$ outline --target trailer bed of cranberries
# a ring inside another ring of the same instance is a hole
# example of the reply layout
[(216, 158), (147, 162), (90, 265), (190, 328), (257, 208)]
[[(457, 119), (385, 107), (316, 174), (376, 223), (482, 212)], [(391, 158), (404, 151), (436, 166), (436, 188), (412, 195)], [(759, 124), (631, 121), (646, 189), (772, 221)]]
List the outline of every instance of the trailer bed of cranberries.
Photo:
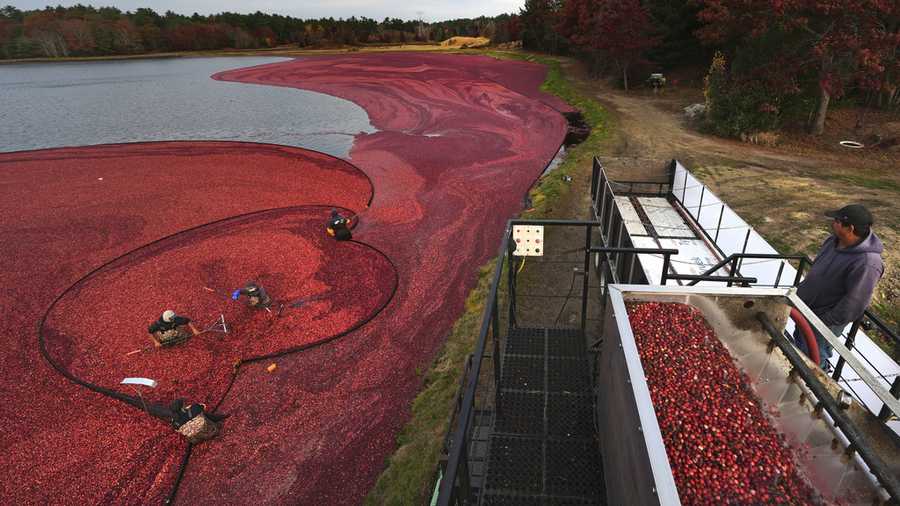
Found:
[(806, 504), (822, 502), (799, 472), (791, 449), (785, 445), (783, 437), (771, 424), (760, 401), (751, 389), (747, 376), (737, 367), (728, 351), (697, 309), (685, 304), (648, 302), (629, 304), (628, 314), (681, 501), (686, 504)]

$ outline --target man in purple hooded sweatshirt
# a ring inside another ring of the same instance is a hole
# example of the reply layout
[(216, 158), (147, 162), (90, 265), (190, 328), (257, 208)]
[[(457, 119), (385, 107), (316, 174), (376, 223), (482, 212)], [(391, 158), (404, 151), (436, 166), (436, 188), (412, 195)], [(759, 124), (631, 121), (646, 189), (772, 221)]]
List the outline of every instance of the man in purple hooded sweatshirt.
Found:
[[(852, 204), (835, 211), (826, 212), (826, 216), (833, 219), (831, 226), (833, 234), (824, 242), (804, 280), (799, 285), (797, 294), (828, 327), (836, 336), (840, 336), (846, 326), (861, 316), (871, 300), (875, 286), (884, 273), (884, 265), (881, 257), (883, 243), (870, 228), (874, 221), (870, 212), (862, 205)], [(816, 332), (822, 368), (829, 372), (832, 348), (824, 338)], [(795, 341), (800, 349), (809, 354), (804, 340), (795, 333)]]

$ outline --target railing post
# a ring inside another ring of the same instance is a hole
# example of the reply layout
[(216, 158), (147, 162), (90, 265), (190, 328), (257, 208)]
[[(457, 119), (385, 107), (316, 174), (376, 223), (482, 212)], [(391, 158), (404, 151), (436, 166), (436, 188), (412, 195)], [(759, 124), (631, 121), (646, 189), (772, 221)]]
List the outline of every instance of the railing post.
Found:
[[(517, 327), (515, 311), (516, 294), (515, 279), (515, 268), (513, 251), (515, 246), (514, 242), (510, 238), (509, 245), (510, 243), (509, 250), (507, 254), (508, 286), (508, 316), (509, 326), (513, 328)], [(512, 228), (508, 233), (512, 234)]]
[[(896, 398), (900, 399), (900, 376), (896, 376), (894, 380), (890, 389), (890, 393)], [(880, 421), (885, 422), (890, 418), (891, 412), (885, 404), (880, 411), (878, 417)]]
[(701, 189), (701, 194), (698, 208), (696, 216), (696, 219), (699, 226), (700, 223), (700, 214), (702, 210), (706, 187), (704, 184)]
[(604, 183), (600, 186), (602, 186), (598, 207), (599, 207), (599, 215), (595, 217), (598, 219), (596, 220), (602, 223), (606, 208), (606, 201), (607, 195), (606, 197), (608, 185)]
[[(623, 237), (624, 219), (619, 212), (619, 223), (617, 229), (616, 238), (613, 246), (617, 248), (621, 248)], [(617, 275), (621, 275), (623, 252), (616, 252), (615, 255), (615, 267)]]
[(498, 295), (495, 293), (493, 300), (493, 305), (491, 315), (491, 324), (493, 344), (492, 363), (493, 361), (494, 370), (495, 392), (499, 389), (497, 387), (500, 382), (501, 365), (500, 362), (500, 346), (499, 342), (500, 336), (500, 324), (499, 320)]
[[(862, 318), (860, 318), (853, 322), (846, 338), (845, 345), (848, 350), (852, 350), (855, 342), (855, 338), (861, 324)], [(845, 362), (844, 356), (840, 356), (835, 366), (832, 376), (833, 380), (838, 380), (841, 378), (842, 372)]]
[(746, 249), (748, 244), (750, 235), (752, 231), (752, 228), (748, 228), (744, 243), (742, 248), (741, 253), (742, 254), (746, 253)]
[(590, 264), (590, 249), (592, 245), (592, 226), (586, 226), (585, 246), (585, 250), (583, 268), (582, 304), (581, 305), (581, 317), (580, 328), (583, 334), (586, 332), (586, 324), (588, 300), (589, 274)]
[(601, 231), (601, 236), (608, 242), (611, 238), (611, 234), (612, 220), (614, 213), (615, 208), (613, 199), (611, 194), (610, 198), (611, 203), (606, 225)]
[(720, 216), (719, 216), (715, 235), (714, 240), (713, 242), (717, 244), (717, 242), (720, 230), (724, 212), (725, 207), (724, 203), (721, 207), (720, 212)]
[(666, 253), (663, 256), (663, 261), (661, 281), (661, 285), (665, 286), (668, 278), (668, 273), (670, 261), (670, 255)]
[(461, 449), (461, 457), (459, 463), (459, 470), (457, 475), (459, 483), (459, 492), (458, 496), (461, 504), (469, 504), (473, 499), (468, 464), (467, 445), (468, 435), (462, 443), (464, 445)]
[(779, 264), (779, 268), (776, 277), (775, 282), (773, 287), (778, 288), (785, 264), (786, 263), (783, 259)]
[(631, 253), (630, 260), (628, 270), (627, 283), (633, 284), (634, 268), (635, 264), (635, 260), (637, 255), (636, 253)]
[[(731, 273), (730, 273), (732, 278), (738, 276), (737, 267), (738, 256), (733, 256), (731, 264)], [(729, 287), (733, 286), (733, 281), (728, 281), (727, 286)]]

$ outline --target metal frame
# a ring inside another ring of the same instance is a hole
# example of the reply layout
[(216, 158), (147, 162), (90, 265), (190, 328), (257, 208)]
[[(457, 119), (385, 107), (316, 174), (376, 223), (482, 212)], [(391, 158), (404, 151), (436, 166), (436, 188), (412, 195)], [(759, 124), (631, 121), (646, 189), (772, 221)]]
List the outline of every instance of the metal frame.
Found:
[[(466, 371), (462, 379), (446, 442), (447, 458), (441, 461), (442, 477), (437, 498), (437, 505), (466, 504), (478, 501), (471, 486), (467, 452), (471, 440), (475, 411), (475, 401), (484, 358), (492, 358), (494, 371), (492, 382), (499, 383), (500, 364), (499, 341), (502, 337), (499, 288), (504, 266), (508, 273), (508, 324), (514, 328), (516, 291), (511, 236), (512, 225), (573, 226), (585, 227), (580, 330), (585, 332), (590, 271), (594, 270), (601, 282), (601, 292), (607, 294), (614, 290), (632, 289), (670, 291), (688, 291), (692, 293), (721, 293), (721, 288), (660, 286), (656, 287), (636, 283), (647, 283), (642, 269), (636, 269), (639, 254), (662, 255), (664, 260), (661, 282), (671, 279), (688, 280), (692, 286), (701, 281), (718, 281), (728, 285), (728, 295), (738, 295), (747, 290), (754, 294), (769, 293), (784, 295), (788, 288), (767, 290), (756, 288), (731, 287), (736, 283), (740, 285), (755, 284), (757, 279), (740, 276), (740, 267), (744, 258), (766, 258), (770, 256), (743, 252), (728, 257), (713, 269), (696, 276), (669, 274), (670, 256), (678, 252), (672, 249), (635, 248), (625, 228), (623, 219), (614, 200), (615, 194), (599, 160), (595, 158), (591, 183), (591, 208), (595, 221), (539, 220), (509, 220), (501, 243), (474, 351), (467, 359)], [(887, 391), (850, 351), (860, 322), (855, 323), (845, 344), (826, 330), (823, 334), (840, 356), (835, 378), (839, 378), (845, 364), (849, 364), (883, 401), (882, 420), (900, 413), (900, 377)], [(810, 259), (797, 255), (771, 255), (773, 259), (801, 262), (792, 286), (797, 284)], [(820, 320), (791, 292), (787, 296), (816, 327), (825, 328)], [(668, 183), (652, 182), (661, 191), (671, 192), (674, 188), (675, 160), (668, 167)], [(867, 311), (865, 317), (888, 335), (900, 347), (900, 339), (879, 319)], [(729, 275), (719, 276), (714, 273), (728, 265)], [(701, 228), (707, 240), (715, 246), (715, 240)], [(488, 338), (493, 339), (493, 350), (488, 354)], [(657, 488), (659, 494), (668, 494), (672, 492)], [(647, 409), (652, 410), (652, 403), (647, 402)], [(599, 228), (598, 235), (593, 233), (594, 227)], [(624, 281), (630, 284), (613, 286)]]
[[(449, 448), (446, 460), (441, 460), (442, 474), (437, 501), (437, 505), (468, 504), (476, 498), (470, 482), (467, 452), (471, 438), (476, 396), (484, 358), (492, 358), (494, 373), (492, 380), (495, 386), (499, 383), (499, 340), (502, 336), (501, 321), (501, 305), (499, 289), (503, 270), (507, 271), (508, 298), (506, 315), (510, 328), (516, 328), (515, 312), (516, 288), (514, 262), (519, 260), (512, 255), (514, 244), (511, 237), (513, 225), (538, 225), (548, 227), (583, 227), (585, 231), (584, 247), (576, 250), (584, 252), (583, 262), (584, 274), (581, 290), (581, 319), (579, 329), (584, 333), (586, 327), (588, 296), (592, 256), (596, 256), (598, 268), (595, 272), (604, 281), (601, 286), (606, 286), (606, 281), (623, 279), (617, 269), (613, 270), (608, 267), (612, 263), (621, 268), (625, 267), (624, 257), (630, 256), (634, 265), (636, 255), (643, 253), (660, 254), (666, 258), (670, 255), (677, 254), (677, 250), (595, 246), (593, 229), (601, 226), (599, 221), (544, 220), (516, 220), (508, 221), (495, 266), (491, 286), (483, 314), (481, 327), (471, 359), (467, 359), (467, 366), (451, 421), (451, 429), (445, 442), (445, 448)], [(487, 339), (493, 339), (493, 352), (488, 356)], [(604, 243), (602, 235), (599, 242)]]
[[(724, 203), (720, 211), (714, 236), (699, 225), (699, 212), (693, 215), (683, 203), (687, 188), (686, 182), (680, 197), (677, 193), (675, 183), (677, 161), (672, 159), (665, 170), (669, 179), (670, 192), (666, 196), (696, 232), (700, 234), (723, 259), (718, 263), (700, 275), (696, 276), (669, 274), (667, 264), (663, 267), (666, 279), (689, 281), (688, 286), (693, 286), (702, 281), (723, 281), (730, 287), (735, 285), (748, 286), (797, 287), (801, 281), (803, 275), (813, 262), (807, 255), (789, 255), (746, 252), (752, 227), (748, 227), (740, 253), (726, 255), (717, 244), (724, 208)], [(592, 209), (595, 213), (608, 207), (607, 216), (613, 216), (618, 212), (613, 198), (612, 185), (600, 161), (595, 157), (593, 161), (592, 202)], [(874, 326), (878, 332), (888, 340), (896, 350), (900, 350), (900, 338), (897, 331), (891, 328), (867, 308), (857, 321), (853, 322), (842, 343), (850, 350), (854, 347), (856, 337), (861, 327)], [(748, 259), (760, 259), (783, 260), (773, 285), (760, 285), (756, 279), (742, 276), (740, 272), (743, 262)], [(900, 399), (900, 376), (895, 377), (891, 382), (873, 366), (871, 367), (887, 382), (891, 383), (890, 391), (893, 399)], [(783, 264), (797, 262), (797, 271), (794, 279), (782, 284)], [(831, 377), (837, 381), (842, 380), (847, 359), (840, 354)], [(890, 412), (885, 406), (877, 413), (873, 412), (883, 423), (890, 419)], [(717, 271), (726, 269), (726, 276), (716, 276)], [(702, 184), (701, 197), (705, 196), (707, 186)], [(608, 192), (603, 191), (604, 186), (609, 188)], [(630, 243), (630, 237), (622, 241)], [(871, 362), (863, 356), (864, 361)]]
[[(724, 290), (720, 287), (698, 286), (693, 287), (632, 285), (609, 285), (608, 297), (619, 315), (627, 315), (624, 293), (646, 293), (724, 296), (783, 297), (786, 303), (796, 308), (831, 342), (835, 349), (859, 375), (862, 380), (884, 401), (886, 410), (895, 415), (900, 415), (900, 403), (865, 367), (827, 328), (799, 298), (794, 289), (741, 288), (735, 287)], [(809, 369), (797, 350), (784, 334), (773, 326), (769, 317), (764, 313), (758, 313), (757, 317), (763, 329), (770, 335), (773, 343), (779, 347), (794, 369), (817, 399), (819, 407), (827, 412), (850, 445), (850, 449), (856, 452), (878, 479), (880, 485), (895, 499), (900, 499), (900, 482), (878, 455), (869, 446), (866, 439), (846, 415), (827, 389)], [(650, 454), (650, 463), (661, 504), (678, 504), (676, 495), (672, 500), (669, 489), (671, 469), (667, 469), (668, 461), (646, 383), (639, 381), (631, 381), (641, 420), (641, 426)], [(633, 371), (643, 371), (636, 349), (624, 349), (629, 369)], [(619, 334), (634, 337), (626, 317), (615, 319)], [(628, 348), (627, 339), (623, 339), (623, 346)], [(669, 500), (663, 500), (668, 494)]]

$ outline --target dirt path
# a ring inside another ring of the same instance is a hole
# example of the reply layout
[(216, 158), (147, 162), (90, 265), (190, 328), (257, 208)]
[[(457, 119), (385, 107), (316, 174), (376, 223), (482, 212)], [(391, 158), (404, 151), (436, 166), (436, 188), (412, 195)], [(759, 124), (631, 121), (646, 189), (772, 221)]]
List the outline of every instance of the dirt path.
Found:
[(868, 206), (876, 217), (875, 230), (884, 243), (887, 271), (879, 286), (873, 303), (878, 312), (896, 324), (900, 318), (900, 224), (900, 152), (853, 151), (835, 147), (840, 136), (852, 133), (846, 122), (856, 117), (838, 110), (829, 124), (833, 138), (813, 139), (803, 136), (789, 136), (776, 148), (763, 147), (702, 134), (688, 127), (681, 113), (683, 107), (703, 100), (700, 90), (671, 90), (657, 96), (645, 91), (627, 93), (602, 81), (589, 79), (579, 65), (568, 61), (563, 66), (567, 73), (576, 76), (583, 90), (595, 96), (611, 111), (616, 123), (606, 154), (613, 177), (623, 177), (642, 164), (657, 164), (673, 158), (678, 158), (783, 253), (801, 252), (813, 255), (829, 232), (821, 217), (823, 212), (852, 202), (860, 202)]

